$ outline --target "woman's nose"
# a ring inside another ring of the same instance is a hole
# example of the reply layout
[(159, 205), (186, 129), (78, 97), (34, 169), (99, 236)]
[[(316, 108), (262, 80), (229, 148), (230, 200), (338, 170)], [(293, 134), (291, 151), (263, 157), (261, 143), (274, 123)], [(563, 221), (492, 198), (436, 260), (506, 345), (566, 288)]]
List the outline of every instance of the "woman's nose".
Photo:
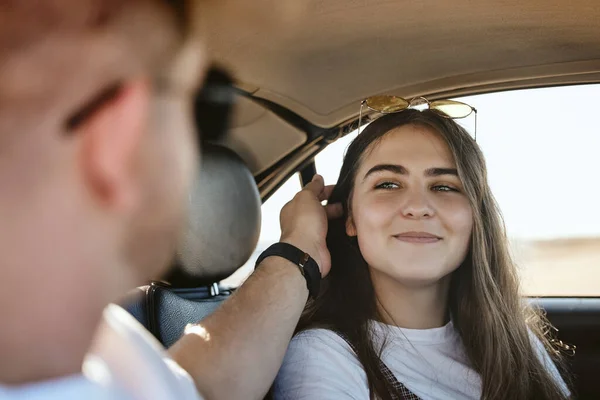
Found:
[(428, 218), (434, 216), (434, 211), (427, 197), (427, 193), (421, 190), (412, 190), (406, 192), (404, 200), (401, 211), (403, 215), (407, 218), (417, 219), (424, 218)]

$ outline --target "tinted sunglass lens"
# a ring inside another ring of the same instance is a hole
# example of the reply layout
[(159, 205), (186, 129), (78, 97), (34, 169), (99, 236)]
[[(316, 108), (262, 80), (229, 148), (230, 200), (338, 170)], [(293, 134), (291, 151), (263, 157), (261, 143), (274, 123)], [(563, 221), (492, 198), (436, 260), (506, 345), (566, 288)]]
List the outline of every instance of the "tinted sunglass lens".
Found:
[(227, 72), (217, 67), (212, 67), (208, 72), (204, 83), (200, 92), (195, 100), (194, 109), (196, 124), (200, 132), (201, 141), (217, 141), (222, 138), (226, 134), (235, 102), (235, 92), (233, 86), (233, 79)]
[(409, 102), (401, 97), (395, 96), (387, 96), (375, 96), (369, 97), (366, 101), (366, 105), (370, 108), (376, 111), (383, 113), (391, 113), (400, 111), (405, 109), (409, 107)]
[(450, 100), (437, 100), (430, 103), (430, 109), (434, 111), (440, 112), (451, 118), (463, 118), (468, 116), (473, 112), (473, 108), (466, 104), (461, 102)]

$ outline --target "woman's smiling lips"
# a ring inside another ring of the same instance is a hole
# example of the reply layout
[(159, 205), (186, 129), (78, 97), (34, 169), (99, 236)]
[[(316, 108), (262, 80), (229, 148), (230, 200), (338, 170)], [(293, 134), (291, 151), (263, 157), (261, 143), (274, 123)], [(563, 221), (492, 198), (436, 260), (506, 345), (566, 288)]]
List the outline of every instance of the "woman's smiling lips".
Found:
[(442, 238), (436, 235), (426, 232), (409, 231), (411, 232), (406, 232), (393, 236), (397, 239), (404, 242), (413, 243), (421, 243), (425, 244), (430, 243), (436, 243), (442, 240)]

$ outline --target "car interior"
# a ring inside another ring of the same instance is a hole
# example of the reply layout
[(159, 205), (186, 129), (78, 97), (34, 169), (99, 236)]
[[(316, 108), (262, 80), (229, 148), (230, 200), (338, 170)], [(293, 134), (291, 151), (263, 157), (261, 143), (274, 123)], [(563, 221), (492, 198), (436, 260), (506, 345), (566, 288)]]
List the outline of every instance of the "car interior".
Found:
[[(206, 33), (210, 49), (217, 61), (232, 72), (237, 80), (231, 89), (235, 100), (235, 110), (226, 135), (204, 144), (201, 176), (190, 199), (190, 217), (187, 230), (173, 269), (164, 279), (139, 288), (123, 302), (124, 306), (168, 348), (181, 336), (186, 324), (198, 322), (215, 310), (236, 288), (220, 283), (249, 261), (255, 252), (261, 228), (261, 205), (291, 176), (298, 173), (304, 185), (318, 172), (313, 159), (329, 145), (357, 129), (360, 102), (367, 97), (378, 94), (394, 94), (408, 99), (422, 96), (433, 100), (519, 89), (600, 83), (600, 8), (595, 0), (576, 0), (569, 3), (543, 0), (486, 2), (459, 0), (452, 2), (430, 1), (419, 2), (334, 0), (324, 1), (308, 0), (299, 26), (279, 35), (259, 24), (250, 31), (220, 24), (208, 24)], [(596, 377), (600, 369), (600, 290), (597, 297), (537, 297), (529, 300), (543, 309), (562, 341), (576, 346), (575, 354), (566, 358), (576, 398), (600, 398), (600, 382)], [(269, 11), (270, 0), (255, 0), (255, 7)], [(367, 113), (361, 117), (363, 126), (374, 116)], [(560, 106), (549, 104), (550, 114)], [(565, 98), (565, 106), (574, 100)]]

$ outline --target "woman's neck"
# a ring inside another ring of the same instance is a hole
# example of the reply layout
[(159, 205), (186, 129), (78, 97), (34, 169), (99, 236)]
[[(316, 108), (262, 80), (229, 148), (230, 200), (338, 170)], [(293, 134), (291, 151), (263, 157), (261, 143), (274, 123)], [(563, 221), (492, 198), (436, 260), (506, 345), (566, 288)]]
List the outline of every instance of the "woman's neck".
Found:
[(448, 295), (450, 283), (450, 275), (431, 285), (404, 284), (390, 276), (371, 268), (371, 277), (376, 295), (376, 299), (381, 321), (387, 324), (412, 329), (429, 329), (443, 326), (449, 321), (448, 304)]

